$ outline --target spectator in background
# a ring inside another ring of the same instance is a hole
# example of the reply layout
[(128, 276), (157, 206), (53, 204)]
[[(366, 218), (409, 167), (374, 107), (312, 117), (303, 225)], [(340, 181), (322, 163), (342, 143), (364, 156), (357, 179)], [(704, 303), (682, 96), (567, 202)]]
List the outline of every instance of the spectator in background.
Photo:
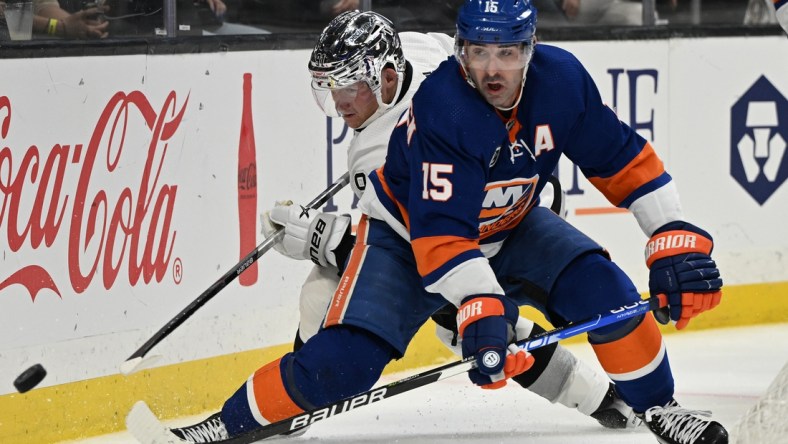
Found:
[(743, 21), (745, 25), (761, 25), (779, 23), (788, 34), (788, 0), (749, 0)]
[[(539, 12), (539, 26), (596, 25), (629, 26), (642, 26), (642, 3), (636, 0), (536, 0), (532, 2)], [(406, 30), (418, 29), (445, 30), (453, 28), (457, 11), (462, 4), (462, 0), (443, 0), (439, 2), (425, 2), (421, 0), (374, 0), (372, 4), (372, 9), (390, 18), (397, 29)], [(361, 0), (320, 0), (320, 12), (329, 20), (342, 12), (360, 9)]]
[(776, 10), (776, 15), (779, 22), (782, 27), (787, 34), (788, 32), (788, 0), (774, 0), (773, 5)]
[(561, 0), (561, 8), (564, 12), (570, 24), (581, 25), (635, 26), (642, 26), (642, 21), (643, 7), (641, 2), (630, 0)]
[(63, 10), (57, 0), (33, 0), (34, 15), (33, 22), (33, 33), (40, 37), (80, 39), (106, 38), (108, 24), (103, 18), (103, 13), (107, 11), (107, 7), (92, 5), (73, 13)]
[[(457, 12), (463, 2), (462, 0), (446, 0), (426, 2), (422, 0), (373, 0), (371, 6), (374, 11), (390, 18), (395, 28), (401, 31), (414, 30), (449, 31), (455, 29), (455, 20)], [(320, 0), (320, 12), (328, 21), (343, 12), (361, 10), (361, 0)], [(448, 33), (453, 35), (453, 31)]]
[[(176, 0), (177, 22), (177, 36), (200, 35), (213, 35), (220, 34), (224, 35), (243, 34), (265, 34), (269, 32), (256, 27), (226, 22), (229, 9), (223, 0)], [(110, 30), (113, 35), (132, 36), (137, 35), (143, 36), (166, 35), (163, 12), (164, 0), (109, 0), (112, 4), (112, 10), (118, 12), (106, 18), (111, 22)]]

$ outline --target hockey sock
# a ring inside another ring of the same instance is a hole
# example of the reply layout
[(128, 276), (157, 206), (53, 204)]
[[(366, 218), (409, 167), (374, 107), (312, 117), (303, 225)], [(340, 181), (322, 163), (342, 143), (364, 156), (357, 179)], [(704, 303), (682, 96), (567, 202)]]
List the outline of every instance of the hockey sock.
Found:
[(257, 370), (225, 403), (222, 409), (221, 416), (230, 437), (301, 413), (304, 409), (295, 403), (287, 391), (282, 373), (282, 361), (287, 361), (292, 354), (286, 354), (285, 356), (272, 362)]
[(322, 331), (310, 339), (295, 353), (289, 353), (256, 371), (224, 404), (221, 415), (228, 432), (231, 436), (296, 415), (304, 411), (368, 390), (379, 378), (385, 365), (398, 354), (396, 350), (383, 340), (364, 330), (347, 326), (336, 326)]
[(653, 317), (649, 312), (632, 331), (615, 340), (608, 340), (604, 337), (589, 334), (589, 340), (602, 367), (616, 384), (617, 390), (623, 400), (637, 412), (641, 413), (656, 405), (663, 405), (673, 398), (674, 382), (663, 340)]
[[(616, 384), (617, 391), (625, 402), (639, 412), (655, 405), (662, 405), (672, 398), (674, 383), (661, 335), (652, 315), (648, 314), (599, 328), (589, 333), (588, 338), (602, 367)], [(567, 320), (583, 319), (606, 310), (640, 301), (640, 296), (633, 284), (620, 268), (600, 254), (593, 253), (581, 256), (573, 261), (561, 274), (550, 295), (550, 311)]]

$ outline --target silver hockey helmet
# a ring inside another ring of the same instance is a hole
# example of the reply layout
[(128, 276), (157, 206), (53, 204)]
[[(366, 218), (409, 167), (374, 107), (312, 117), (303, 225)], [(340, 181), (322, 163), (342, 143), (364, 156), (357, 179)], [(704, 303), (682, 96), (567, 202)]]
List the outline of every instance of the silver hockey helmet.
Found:
[(396, 97), (401, 87), (406, 65), (399, 36), (389, 20), (376, 12), (368, 11), (350, 11), (341, 14), (333, 19), (323, 31), (311, 55), (308, 66), (312, 80), (312, 90), (318, 105), (327, 115), (335, 117), (340, 116), (331, 93), (350, 87), (349, 91), (360, 82), (364, 81), (375, 94), (381, 111), (386, 109), (391, 105), (383, 103), (381, 96), (382, 72), (386, 66), (391, 66), (397, 72), (399, 79)]

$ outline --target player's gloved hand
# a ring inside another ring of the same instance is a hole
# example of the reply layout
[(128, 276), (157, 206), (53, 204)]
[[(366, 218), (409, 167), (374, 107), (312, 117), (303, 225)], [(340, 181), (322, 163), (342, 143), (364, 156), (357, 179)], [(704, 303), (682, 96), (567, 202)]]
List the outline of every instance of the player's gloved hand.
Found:
[(707, 232), (687, 222), (675, 221), (667, 224), (656, 230), (647, 244), (645, 254), (647, 265), (650, 269), (649, 287), (651, 295), (666, 300), (668, 307), (655, 311), (655, 318), (664, 325), (670, 320), (674, 320), (677, 329), (683, 329), (689, 323), (690, 319), (705, 311), (712, 309), (720, 303), (722, 282), (716, 263), (710, 257), (713, 247), (713, 240)]
[[(262, 232), (265, 238), (269, 238), (279, 229), (284, 227), (273, 222), (270, 217), (270, 209), (261, 214), (260, 216)], [(281, 241), (274, 243), (273, 248), (280, 253), (287, 256), (286, 251)], [(290, 199), (285, 201), (276, 201), (274, 206), (288, 206), (294, 204)]]
[(505, 296), (495, 295), (479, 295), (467, 297), (463, 300), (457, 315), (457, 324), (459, 328), (463, 357), (476, 356), (477, 368), (468, 372), (473, 383), (487, 389), (497, 389), (506, 385), (506, 380), (527, 370), (533, 365), (534, 359), (532, 355), (514, 345), (509, 345), (514, 336), (515, 328), (519, 315), (518, 307)]
[(293, 205), (291, 201), (277, 203), (273, 209), (263, 214), (262, 219), (263, 230), (272, 232), (281, 227), (285, 227), (285, 234), (280, 244), (275, 246), (278, 251), (287, 256), (297, 260), (309, 259), (318, 265), (325, 266), (329, 264), (336, 265), (336, 260), (332, 251), (338, 246), (350, 225), (350, 218), (346, 216), (337, 216), (315, 210), (299, 205)]

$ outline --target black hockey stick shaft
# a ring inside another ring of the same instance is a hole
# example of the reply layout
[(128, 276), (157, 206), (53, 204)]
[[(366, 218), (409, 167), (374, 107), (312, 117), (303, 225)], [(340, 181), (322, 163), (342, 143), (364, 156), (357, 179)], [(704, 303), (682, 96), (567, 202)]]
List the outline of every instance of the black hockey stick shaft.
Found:
[[(413, 390), (418, 388), (468, 371), (476, 367), (475, 357), (468, 357), (461, 360), (403, 379), (388, 384), (333, 403), (325, 406), (307, 411), (301, 414), (219, 442), (229, 444), (250, 444), (266, 438), (288, 432), (354, 409)], [(535, 335), (531, 338), (516, 342), (517, 346), (525, 350), (537, 349), (561, 340), (649, 312), (660, 308), (660, 301), (656, 296), (609, 311), (581, 322), (571, 323), (561, 327)]]
[[(284, 234), (284, 228), (280, 228), (267, 238), (231, 269), (222, 276), (185, 308), (169, 321), (146, 342), (128, 358), (127, 362), (134, 359), (143, 357), (153, 348), (196, 312), (200, 308), (234, 280), (243, 272), (277, 243)], [(349, 183), (349, 174), (347, 171), (329, 187), (306, 205), (313, 210), (320, 208), (332, 197)]]

